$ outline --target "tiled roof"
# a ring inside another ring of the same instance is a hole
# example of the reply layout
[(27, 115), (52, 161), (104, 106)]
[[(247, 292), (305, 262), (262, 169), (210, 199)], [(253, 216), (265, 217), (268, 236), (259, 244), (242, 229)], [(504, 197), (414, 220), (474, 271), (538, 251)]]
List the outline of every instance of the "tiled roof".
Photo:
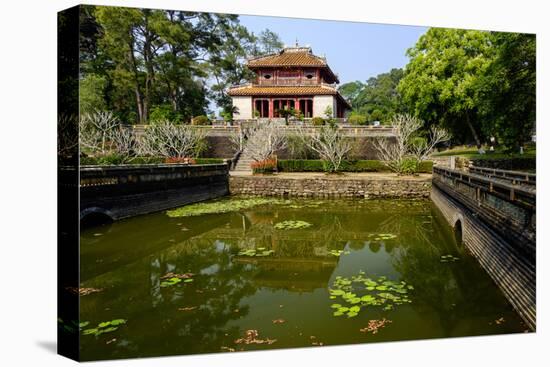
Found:
[(277, 54), (273, 54), (254, 58), (248, 61), (248, 67), (254, 68), (255, 67), (268, 67), (291, 66), (314, 66), (323, 67), (327, 66), (326, 59), (313, 55), (310, 48), (286, 48)]
[(255, 96), (278, 95), (335, 95), (339, 92), (334, 88), (326, 86), (264, 86), (250, 85), (248, 86), (236, 87), (229, 89), (228, 94), (231, 96), (249, 96), (253, 95)]

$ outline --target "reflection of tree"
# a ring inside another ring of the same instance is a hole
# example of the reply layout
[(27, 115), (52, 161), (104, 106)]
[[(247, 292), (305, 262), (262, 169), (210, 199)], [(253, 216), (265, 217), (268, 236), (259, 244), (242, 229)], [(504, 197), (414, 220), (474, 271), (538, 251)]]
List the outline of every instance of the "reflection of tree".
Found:
[[(446, 336), (452, 336), (463, 322), (467, 322), (473, 317), (486, 317), (491, 315), (494, 309), (502, 309), (502, 303), (504, 299), (496, 289), (489, 278), (478, 265), (475, 260), (456, 247), (454, 237), (450, 228), (437, 209), (432, 209), (431, 213), (433, 224), (427, 228), (436, 227), (436, 231), (428, 231), (423, 223), (425, 217), (393, 219), (390, 223), (401, 222), (400, 238), (406, 238), (406, 241), (402, 241), (399, 250), (392, 253), (392, 264), (401, 274), (406, 281), (415, 287), (413, 295), (414, 301), (412, 305), (418, 313), (429, 315), (435, 314), (439, 316), (440, 324)], [(456, 264), (442, 264), (439, 260), (440, 256), (449, 253), (460, 256), (461, 260)], [(385, 229), (392, 227), (386, 224)]]
[[(118, 278), (122, 281), (113, 288), (118, 291), (96, 299), (97, 304), (86, 303), (83, 299), (82, 315), (83, 319), (89, 320), (94, 318), (93, 310), (106, 308), (118, 311), (118, 315), (129, 319), (127, 327), (121, 329), (120, 333), (127, 331), (128, 335), (120, 335), (131, 347), (119, 349), (112, 355), (107, 355), (103, 344), (93, 343), (93, 338), (83, 339), (82, 354), (85, 359), (95, 357), (108, 358), (163, 355), (167, 352), (177, 354), (196, 353), (219, 350), (225, 342), (230, 343), (239, 336), (240, 330), (236, 328), (227, 329), (226, 325), (231, 320), (235, 320), (249, 312), (248, 308), (239, 305), (242, 299), (256, 292), (256, 288), (252, 283), (256, 270), (252, 267), (231, 262), (231, 246), (221, 242), (213, 244), (211, 240), (205, 240), (199, 237), (182, 243), (153, 255), (148, 259), (120, 268), (113, 272), (102, 275), (93, 280), (94, 284), (109, 284), (113, 278)], [(181, 273), (191, 272), (195, 274), (193, 283), (175, 287), (159, 288), (160, 278), (168, 272)], [(198, 307), (191, 311), (177, 311), (182, 307)], [(117, 285), (125, 287), (116, 289)]]

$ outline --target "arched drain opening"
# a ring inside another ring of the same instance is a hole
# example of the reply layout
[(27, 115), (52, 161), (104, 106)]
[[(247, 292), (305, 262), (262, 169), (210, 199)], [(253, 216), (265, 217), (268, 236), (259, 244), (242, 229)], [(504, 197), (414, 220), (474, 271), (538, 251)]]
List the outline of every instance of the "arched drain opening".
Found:
[(110, 224), (114, 221), (108, 214), (100, 211), (91, 211), (87, 213), (85, 212), (81, 218), (80, 223), (81, 229)]

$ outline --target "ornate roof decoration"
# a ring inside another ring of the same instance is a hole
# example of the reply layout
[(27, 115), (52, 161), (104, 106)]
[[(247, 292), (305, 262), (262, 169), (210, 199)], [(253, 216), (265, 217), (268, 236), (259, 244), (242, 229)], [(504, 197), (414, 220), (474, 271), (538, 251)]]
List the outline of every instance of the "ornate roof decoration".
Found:
[(316, 56), (312, 52), (311, 47), (302, 47), (299, 46), (295, 47), (286, 47), (276, 53), (249, 58), (247, 62), (247, 65), (249, 69), (268, 67), (319, 67), (327, 70), (327, 72), (333, 76), (337, 83), (339, 83), (337, 76), (332, 71), (328, 65), (325, 57)]
[(234, 87), (228, 90), (228, 94), (232, 96), (266, 95), (335, 95), (339, 92), (334, 88), (326, 86), (270, 86), (248, 85), (246, 86)]

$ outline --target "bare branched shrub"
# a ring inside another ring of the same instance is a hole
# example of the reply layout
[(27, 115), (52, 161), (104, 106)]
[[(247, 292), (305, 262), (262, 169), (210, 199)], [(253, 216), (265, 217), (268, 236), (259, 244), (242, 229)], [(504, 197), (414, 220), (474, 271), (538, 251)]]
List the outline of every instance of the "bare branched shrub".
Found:
[(79, 136), (81, 147), (88, 149), (91, 153), (104, 155), (111, 150), (111, 140), (113, 135), (117, 129), (120, 129), (121, 124), (117, 117), (110, 112), (97, 111), (83, 115), (80, 121), (80, 129)]
[(78, 132), (78, 118), (74, 115), (60, 114), (58, 117), (58, 134), (57, 139), (58, 159), (66, 159), (72, 157), (76, 157), (78, 154), (78, 145), (79, 141)]
[(111, 141), (111, 151), (117, 154), (121, 158), (123, 163), (128, 163), (132, 158), (139, 150), (139, 141), (136, 137), (134, 131), (129, 127), (120, 126), (112, 132), (110, 139)]
[(230, 143), (237, 151), (242, 152), (244, 149), (247, 142), (248, 137), (254, 133), (255, 128), (250, 127), (246, 127), (240, 126), (237, 130), (233, 130), (229, 135)]
[(148, 126), (140, 140), (139, 148), (140, 154), (167, 158), (172, 157), (181, 158), (197, 156), (204, 147), (206, 132), (202, 129), (198, 129), (184, 125), (175, 125), (168, 121), (162, 121), (152, 125)]
[(319, 158), (325, 162), (325, 170), (328, 172), (338, 172), (343, 161), (352, 148), (350, 140), (345, 138), (337, 128), (329, 126), (322, 126), (324, 127), (311, 129), (299, 128), (297, 131), (304, 144), (319, 155)]
[(275, 126), (271, 123), (267, 123), (257, 127), (249, 136), (246, 143), (246, 148), (251, 158), (255, 161), (263, 161), (272, 157), (277, 151), (286, 148), (286, 139), (283, 131)]
[(379, 138), (374, 141), (374, 146), (377, 150), (380, 158), (392, 171), (400, 174), (405, 173), (414, 173), (417, 169), (418, 163), (426, 159), (431, 153), (437, 144), (449, 140), (451, 136), (443, 129), (434, 127), (430, 131), (428, 138), (421, 138), (418, 134), (423, 125), (422, 120), (407, 114), (402, 115), (398, 114), (392, 118), (391, 123), (397, 131), (394, 141), (387, 138)]
[(413, 154), (418, 161), (422, 161), (426, 160), (433, 151), (438, 144), (450, 140), (451, 136), (446, 130), (435, 126), (432, 126), (429, 132), (429, 135), (427, 139), (422, 138), (414, 141), (411, 149)]

